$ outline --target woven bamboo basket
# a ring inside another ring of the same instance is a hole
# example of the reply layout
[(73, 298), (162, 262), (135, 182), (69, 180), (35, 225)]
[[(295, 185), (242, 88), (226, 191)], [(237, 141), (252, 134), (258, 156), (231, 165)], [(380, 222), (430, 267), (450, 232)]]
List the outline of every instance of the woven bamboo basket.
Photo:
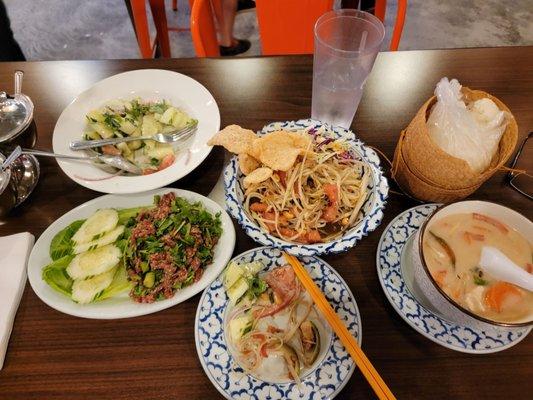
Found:
[(419, 110), (409, 125), (401, 134), (396, 149), (393, 162), (392, 174), (400, 186), (414, 197), (425, 201), (448, 202), (455, 201), (466, 197), (475, 191), (488, 179), (505, 164), (513, 152), (518, 138), (518, 129), (516, 121), (507, 106), (498, 99), (485, 92), (462, 87), (462, 91), (465, 98), (469, 102), (484, 98), (488, 98), (495, 102), (500, 109), (508, 113), (508, 123), (500, 141), (498, 149), (489, 166), (484, 172), (478, 173), (472, 170), (466, 161), (452, 156), (445, 152), (432, 141), (429, 135), (426, 123), (432, 107), (437, 101), (435, 96), (429, 99)]

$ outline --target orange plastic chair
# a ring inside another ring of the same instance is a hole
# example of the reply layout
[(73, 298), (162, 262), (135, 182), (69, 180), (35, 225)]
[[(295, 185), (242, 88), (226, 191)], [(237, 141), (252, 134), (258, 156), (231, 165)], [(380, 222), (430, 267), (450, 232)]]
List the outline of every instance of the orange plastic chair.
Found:
[(263, 54), (268, 55), (293, 54), (306, 54), (313, 53), (314, 43), (314, 35), (313, 30), (317, 19), (326, 12), (332, 9), (333, 5), (333, 0), (256, 0), (256, 9)]
[[(263, 54), (268, 55), (293, 54), (308, 54), (313, 53), (314, 43), (314, 26), (318, 18), (333, 7), (333, 0), (256, 0), (257, 15), (262, 46)], [(398, 9), (390, 47), (390, 50), (397, 50), (404, 25), (407, 6), (407, 0), (398, 0)], [(383, 22), (386, 8), (386, 0), (376, 0), (375, 15)]]
[(153, 58), (158, 45), (162, 57), (170, 58), (171, 56), (169, 36), (168, 31), (188, 31), (190, 28), (174, 27), (168, 27), (165, 8), (165, 0), (149, 0), (149, 4), (152, 12), (152, 15), (156, 29), (156, 38), (152, 41), (150, 37), (146, 7), (146, 0), (129, 0), (130, 2), (137, 40), (142, 58)]
[[(222, 8), (219, 0), (194, 0), (191, 12), (191, 20), (190, 24), (193, 43), (197, 57), (216, 57), (220, 56), (220, 51), (217, 36), (217, 32), (214, 17), (214, 7), (220, 7), (219, 10)], [(222, 14), (221, 12), (217, 12), (218, 16)]]

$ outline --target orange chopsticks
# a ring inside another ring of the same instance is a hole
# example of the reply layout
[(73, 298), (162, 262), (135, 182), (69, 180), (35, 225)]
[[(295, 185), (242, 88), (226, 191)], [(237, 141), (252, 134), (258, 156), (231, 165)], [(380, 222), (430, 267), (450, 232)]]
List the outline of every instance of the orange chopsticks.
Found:
[(297, 258), (284, 252), (285, 258), (293, 268), (300, 281), (312, 298), (318, 308), (322, 313), (349, 353), (354, 361), (361, 371), (380, 400), (389, 400), (396, 399), (390, 390), (357, 343), (355, 338), (351, 334), (342, 322), (325, 297)]

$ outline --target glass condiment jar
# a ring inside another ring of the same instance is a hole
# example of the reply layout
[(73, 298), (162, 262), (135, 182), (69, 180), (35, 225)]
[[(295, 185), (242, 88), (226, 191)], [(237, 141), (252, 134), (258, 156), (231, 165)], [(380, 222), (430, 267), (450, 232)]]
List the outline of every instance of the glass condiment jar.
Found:
[(0, 92), (0, 145), (20, 145), (21, 147), (32, 148), (35, 144), (37, 137), (36, 127), (33, 118), (34, 106), (32, 100), (26, 95), (21, 93), (23, 71), (15, 71), (15, 94), (9, 95), (5, 92)]

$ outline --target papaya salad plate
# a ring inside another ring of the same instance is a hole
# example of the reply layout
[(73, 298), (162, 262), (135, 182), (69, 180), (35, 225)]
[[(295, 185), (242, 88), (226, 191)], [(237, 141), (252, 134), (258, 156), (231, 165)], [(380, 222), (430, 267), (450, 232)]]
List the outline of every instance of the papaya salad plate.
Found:
[[(312, 398), (331, 399), (342, 389), (354, 371), (355, 365), (340, 341), (330, 328), (297, 278), (291, 266), (286, 264), (281, 250), (270, 247), (260, 247), (245, 252), (232, 259), (222, 274), (204, 291), (198, 306), (195, 323), (195, 338), (198, 355), (205, 372), (218, 391), (228, 399), (303, 399)], [(361, 322), (358, 308), (352, 293), (342, 277), (327, 263), (313, 255), (299, 259), (354, 337), (361, 343)]]
[[(134, 170), (135, 174), (126, 173), (102, 163), (62, 159), (58, 159), (58, 164), (68, 177), (83, 186), (103, 193), (134, 193), (163, 187), (185, 176), (193, 170), (205, 159), (212, 149), (206, 142), (220, 129), (220, 115), (216, 101), (207, 89), (197, 81), (185, 75), (168, 70), (146, 69), (121, 73), (102, 80), (83, 92), (64, 109), (57, 122), (53, 134), (53, 149), (56, 153), (74, 156), (92, 156), (99, 155), (118, 156)], [(123, 138), (130, 141), (112, 145), (107, 145), (88, 150), (70, 150), (71, 141)], [(153, 137), (159, 134), (168, 134), (187, 128), (194, 128), (187, 138), (174, 144), (162, 143), (151, 140), (139, 140), (135, 137)]]
[(388, 193), (388, 183), (381, 170), (379, 158), (375, 151), (356, 138), (353, 132), (339, 127), (332, 127), (313, 120), (303, 120), (271, 123), (257, 133), (234, 125), (228, 126), (211, 138), (208, 144), (223, 146), (234, 155), (224, 172), (225, 197), (227, 210), (238, 221), (249, 236), (261, 244), (280, 248), (296, 256), (337, 253), (348, 250), (377, 227), (381, 222)]
[(214, 280), (225, 267), (232, 254), (235, 243), (235, 231), (230, 217), (218, 204), (203, 196), (189, 191), (165, 188), (159, 190), (125, 196), (105, 195), (85, 203), (68, 212), (49, 226), (34, 245), (28, 263), (28, 277), (33, 290), (41, 300), (51, 307), (63, 313), (85, 318), (106, 319), (126, 318), (153, 313), (175, 305), (200, 292)]

